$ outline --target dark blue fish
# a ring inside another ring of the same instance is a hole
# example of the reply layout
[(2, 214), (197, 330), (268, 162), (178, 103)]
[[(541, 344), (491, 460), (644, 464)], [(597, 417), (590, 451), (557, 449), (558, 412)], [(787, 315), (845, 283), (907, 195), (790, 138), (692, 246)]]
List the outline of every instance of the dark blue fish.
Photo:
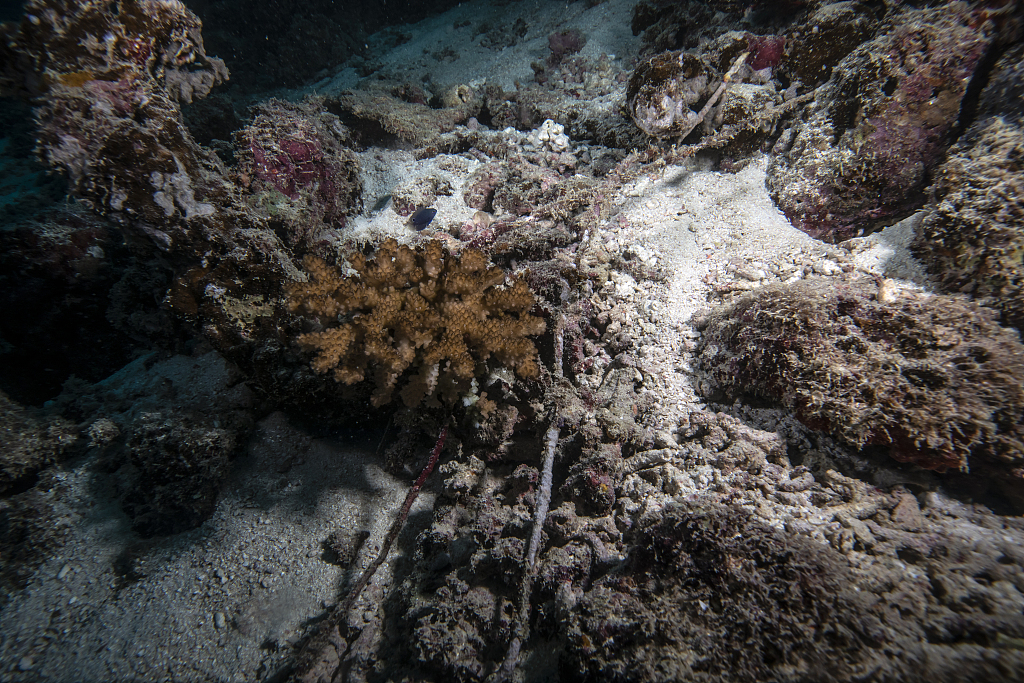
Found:
[(429, 225), (437, 213), (436, 209), (430, 208), (420, 208), (411, 215), (409, 221), (411, 224), (417, 231), (422, 230)]

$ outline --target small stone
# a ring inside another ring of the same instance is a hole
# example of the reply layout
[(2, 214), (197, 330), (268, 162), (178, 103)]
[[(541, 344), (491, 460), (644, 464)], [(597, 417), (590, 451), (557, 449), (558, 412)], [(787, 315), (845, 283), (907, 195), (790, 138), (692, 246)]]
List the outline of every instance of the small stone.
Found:
[(18, 670), (23, 672), (31, 670), (34, 665), (34, 661), (32, 657), (28, 656), (24, 656), (19, 660), (18, 665)]
[(919, 506), (916, 497), (909, 493), (901, 494), (899, 503), (894, 507), (891, 513), (893, 522), (900, 528), (907, 531), (916, 531), (920, 529), (921, 525), (921, 515)]
[(58, 580), (62, 580), (66, 577), (70, 570), (70, 564), (64, 564), (58, 573), (56, 577)]
[(673, 435), (666, 431), (662, 430), (655, 433), (655, 448), (677, 448), (678, 445)]
[(887, 278), (882, 280), (879, 286), (877, 296), (878, 301), (882, 303), (893, 303), (898, 298), (899, 294), (896, 284), (893, 280)]
[(826, 276), (834, 275), (841, 272), (841, 268), (835, 262), (824, 259), (817, 262), (813, 265), (813, 269), (816, 274)]
[(216, 629), (220, 630), (226, 628), (226, 618), (223, 612), (217, 611), (214, 615), (214, 624)]
[(867, 526), (863, 521), (851, 516), (844, 515), (842, 516), (837, 516), (841, 524), (851, 530), (855, 538), (866, 548), (874, 546), (877, 542)]

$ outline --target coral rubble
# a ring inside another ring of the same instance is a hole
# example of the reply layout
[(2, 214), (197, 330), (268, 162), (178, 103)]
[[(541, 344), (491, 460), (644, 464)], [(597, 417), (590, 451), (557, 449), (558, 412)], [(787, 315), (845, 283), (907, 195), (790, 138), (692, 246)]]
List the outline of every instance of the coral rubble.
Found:
[(1015, 331), (1000, 329), (989, 311), (956, 297), (886, 294), (871, 280), (815, 278), (791, 284), (767, 286), (712, 314), (699, 346), (703, 390), (712, 396), (733, 398), (748, 395), (780, 401), (808, 426), (828, 431), (854, 447), (883, 446), (893, 458), (942, 472), (949, 468), (988, 471), (1016, 498), (1024, 498), (1024, 429), (1024, 350)]
[(536, 300), (523, 279), (503, 288), (505, 274), (499, 267), (488, 266), (483, 253), (470, 249), (457, 256), (445, 253), (438, 241), (414, 250), (389, 238), (369, 259), (358, 253), (348, 257), (356, 276), (345, 277), (314, 256), (306, 259), (311, 281), (286, 285), (291, 309), (317, 317), (327, 329), (302, 335), (297, 340), (304, 349), (318, 351), (312, 366), (317, 373), (332, 371), (336, 380), (349, 385), (363, 380), (370, 365), (375, 367), (376, 389), (371, 400), (376, 407), (389, 402), (398, 378), (408, 369), (415, 368), (419, 373), (400, 391), (405, 405), (414, 406), (435, 395), (469, 390), (469, 381), (479, 372), (477, 366), (492, 357), (524, 378), (539, 377), (536, 346), (527, 338), (545, 331), (544, 320), (529, 314)]

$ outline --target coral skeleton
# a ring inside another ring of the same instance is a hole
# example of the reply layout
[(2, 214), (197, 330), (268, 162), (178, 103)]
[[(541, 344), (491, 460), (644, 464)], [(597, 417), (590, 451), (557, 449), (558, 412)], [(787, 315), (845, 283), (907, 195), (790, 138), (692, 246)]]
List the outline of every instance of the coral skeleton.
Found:
[(683, 140), (695, 128), (703, 122), (725, 92), (730, 83), (734, 81), (744, 64), (750, 52), (743, 52), (736, 58), (723, 78), (722, 82), (711, 97), (697, 114), (688, 113), (686, 125), (681, 133), (677, 135), (678, 140)]
[(545, 434), (545, 455), (534, 517), (534, 523), (524, 563), (521, 583), (519, 611), (514, 633), (504, 660), (491, 678), (491, 683), (503, 683), (508, 680), (517, 667), (522, 645), (529, 635), (529, 616), (531, 608), (530, 597), (537, 572), (536, 558), (539, 550), (543, 534), (543, 528), (548, 514), (552, 492), (554, 460), (560, 432), (560, 420), (556, 419)]
[(528, 314), (536, 299), (523, 279), (504, 287), (505, 272), (488, 264), (484, 254), (468, 249), (458, 256), (447, 254), (436, 240), (418, 249), (398, 245), (394, 239), (384, 241), (371, 259), (357, 253), (349, 259), (356, 276), (347, 277), (314, 256), (305, 260), (311, 281), (287, 285), (291, 309), (318, 317), (326, 329), (301, 335), (297, 340), (302, 349), (318, 352), (311, 365), (318, 374), (332, 371), (335, 379), (347, 386), (364, 380), (369, 366), (375, 365), (376, 389), (370, 401), (376, 408), (389, 402), (399, 377), (409, 369), (419, 369), (399, 393), (407, 407), (417, 406), (426, 398), (452, 391), (459, 395), (491, 356), (523, 378), (539, 377), (536, 346), (527, 337), (544, 332), (544, 319)]

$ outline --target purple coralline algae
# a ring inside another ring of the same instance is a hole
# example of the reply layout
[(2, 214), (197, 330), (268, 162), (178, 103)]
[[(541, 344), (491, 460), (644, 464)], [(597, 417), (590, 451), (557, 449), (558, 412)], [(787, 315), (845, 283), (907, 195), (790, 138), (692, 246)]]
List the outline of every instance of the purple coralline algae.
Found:
[(317, 229), (344, 226), (347, 216), (361, 208), (362, 185), (358, 175), (359, 165), (355, 154), (344, 145), (350, 142), (348, 133), (336, 116), (323, 110), (323, 102), (315, 98), (301, 103), (270, 100), (257, 106), (255, 120), (238, 134), (240, 180), (258, 194), (277, 191), (290, 202), (275, 202), (269, 197), (263, 204), (279, 209), (274, 213), (287, 222), (292, 243), (302, 240), (317, 242)]
[(941, 9), (907, 10), (895, 16), (889, 29), (878, 37), (859, 46), (836, 67), (829, 82), (821, 88), (808, 121), (796, 129), (791, 145), (774, 156), (768, 170), (767, 185), (777, 204), (800, 230), (826, 241), (840, 241), (907, 216), (923, 204), (927, 175), (942, 159), (960, 115), (962, 102), (985, 54), (993, 44), (995, 28), (980, 8), (954, 3)]

